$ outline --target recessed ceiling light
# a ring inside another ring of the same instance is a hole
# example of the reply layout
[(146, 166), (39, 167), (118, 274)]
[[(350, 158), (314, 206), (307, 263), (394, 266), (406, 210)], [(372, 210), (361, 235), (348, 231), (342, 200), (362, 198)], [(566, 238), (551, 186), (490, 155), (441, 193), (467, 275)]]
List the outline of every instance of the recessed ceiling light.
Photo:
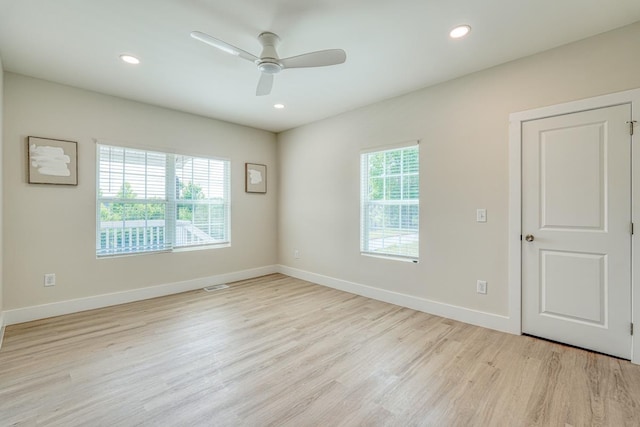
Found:
[(456, 38), (461, 38), (465, 36), (471, 31), (471, 27), (468, 25), (459, 25), (451, 30), (449, 34), (451, 38), (458, 39)]
[(273, 107), (276, 109), (283, 109), (285, 108), (284, 104), (278, 103), (276, 105), (275, 103)]
[(133, 56), (125, 54), (121, 55), (120, 56), (121, 60), (127, 63), (132, 64), (139, 64), (140, 62), (141, 61), (137, 58)]

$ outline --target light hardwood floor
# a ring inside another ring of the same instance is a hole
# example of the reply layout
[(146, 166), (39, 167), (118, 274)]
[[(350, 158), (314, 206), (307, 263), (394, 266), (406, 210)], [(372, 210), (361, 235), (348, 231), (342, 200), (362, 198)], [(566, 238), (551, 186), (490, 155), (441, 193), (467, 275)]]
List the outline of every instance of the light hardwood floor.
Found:
[(7, 327), (0, 359), (0, 425), (89, 426), (349, 426), (356, 425), (423, 426), (640, 426), (640, 367), (621, 360), (524, 336), (515, 336), (457, 322), (312, 284), (279, 274), (232, 284), (230, 288), (210, 293), (197, 291)]

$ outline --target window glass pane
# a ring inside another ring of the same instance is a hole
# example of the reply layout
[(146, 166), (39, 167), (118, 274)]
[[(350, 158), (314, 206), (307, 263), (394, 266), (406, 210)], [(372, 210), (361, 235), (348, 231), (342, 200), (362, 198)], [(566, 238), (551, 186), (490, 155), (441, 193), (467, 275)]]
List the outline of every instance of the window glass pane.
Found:
[(176, 246), (187, 246), (228, 242), (229, 230), (228, 211), (229, 185), (229, 165), (228, 161), (213, 159), (197, 158), (186, 156), (176, 156), (176, 184), (178, 220), (176, 226)]
[(166, 169), (167, 155), (163, 153), (147, 153), (146, 178), (146, 194), (145, 198), (150, 199), (167, 199), (166, 190)]
[(164, 220), (166, 208), (166, 204), (158, 203), (147, 203), (146, 206), (146, 217), (147, 221), (151, 221)]
[(176, 238), (175, 240), (176, 246), (186, 246), (201, 243), (206, 243), (208, 240), (208, 236), (202, 236), (205, 238), (201, 238), (199, 230), (194, 225), (194, 214), (195, 206), (191, 203), (180, 203), (177, 206), (178, 218), (176, 222)]
[(384, 212), (384, 227), (389, 231), (394, 230), (394, 231), (400, 227), (400, 210), (398, 205), (386, 205)]
[(99, 146), (99, 195), (105, 197), (116, 197), (116, 194), (123, 188), (124, 166), (123, 159), (124, 149), (113, 147)]
[(165, 248), (165, 206), (161, 204), (129, 203), (101, 203), (100, 240), (99, 254), (116, 254), (131, 253), (155, 250), (161, 250)]
[(418, 145), (409, 147), (362, 154), (361, 159), (362, 168), (361, 195), (361, 251), (365, 253), (380, 254), (414, 258), (418, 258), (419, 234), (419, 166)]
[(368, 218), (367, 227), (370, 232), (383, 227), (384, 223), (384, 205), (378, 204), (372, 204), (368, 206)]
[(126, 148), (98, 145), (98, 205), (100, 210), (97, 234), (97, 255), (123, 254), (166, 249), (170, 243), (167, 239), (166, 222), (166, 196), (165, 192), (166, 154)]
[[(97, 204), (99, 211), (97, 237), (97, 255), (109, 255), (170, 249), (174, 247), (210, 244), (227, 244), (229, 240), (229, 161), (170, 154), (102, 145), (98, 145), (98, 162)], [(175, 184), (175, 191), (167, 192), (167, 182)]]
[(403, 183), (402, 187), (403, 193), (402, 198), (405, 200), (417, 200), (419, 197), (419, 179), (418, 175), (410, 175), (404, 176), (402, 178)]
[(395, 176), (393, 177), (387, 177), (385, 183), (386, 181), (385, 190), (385, 200), (397, 200), (401, 199), (401, 176)]
[(401, 228), (406, 231), (411, 232), (418, 232), (418, 227), (419, 209), (418, 205), (402, 205), (401, 208)]
[(227, 239), (228, 215), (228, 208), (226, 204), (220, 203), (210, 204), (210, 209), (211, 221), (210, 225), (211, 229), (210, 236), (215, 240), (223, 240)]
[(401, 173), (401, 159), (402, 157), (401, 150), (393, 150), (385, 152), (385, 158), (386, 166), (385, 164), (386, 174), (389, 175), (397, 174)]
[(369, 176), (380, 176), (384, 174), (384, 162), (385, 156), (383, 152), (376, 152), (378, 153), (373, 153), (369, 155)]
[(193, 220), (192, 219), (193, 224), (203, 232), (208, 234), (209, 230), (210, 217), (209, 215), (210, 207), (207, 203), (206, 205), (202, 204), (194, 205)]
[(403, 150), (403, 173), (407, 174), (408, 173), (417, 173), (419, 168), (418, 163), (418, 150)]
[(384, 200), (384, 178), (371, 178), (369, 182), (370, 182), (369, 189), (369, 194), (368, 196), (369, 200)]

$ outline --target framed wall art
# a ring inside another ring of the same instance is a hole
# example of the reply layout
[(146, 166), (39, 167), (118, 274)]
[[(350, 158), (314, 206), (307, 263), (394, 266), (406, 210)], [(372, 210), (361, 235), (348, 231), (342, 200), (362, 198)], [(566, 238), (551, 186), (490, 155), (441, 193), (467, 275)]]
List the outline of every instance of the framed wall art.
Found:
[(261, 164), (245, 163), (245, 191), (248, 193), (266, 193), (267, 189), (266, 183), (267, 177), (267, 169), (266, 165)]
[(27, 143), (28, 173), (28, 183), (35, 184), (78, 185), (77, 142), (29, 136)]

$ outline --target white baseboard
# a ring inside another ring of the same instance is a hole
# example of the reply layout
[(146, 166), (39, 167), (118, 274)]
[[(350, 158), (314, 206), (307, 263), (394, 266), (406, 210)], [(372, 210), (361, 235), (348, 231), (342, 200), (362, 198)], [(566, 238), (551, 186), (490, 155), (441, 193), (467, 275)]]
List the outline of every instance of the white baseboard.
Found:
[(252, 269), (178, 282), (165, 284), (109, 294), (105, 294), (82, 298), (3, 311), (4, 319), (6, 325), (21, 323), (51, 317), (94, 309), (137, 301), (189, 291), (212, 285), (232, 282), (249, 279), (279, 272), (277, 266), (272, 265)]
[(509, 317), (475, 310), (448, 304), (400, 293), (386, 290), (330, 277), (290, 267), (279, 265), (277, 272), (325, 286), (385, 302), (401, 306), (474, 325), (505, 332), (519, 334), (519, 331), (514, 333)]
[(263, 267), (201, 278), (120, 292), (58, 302), (9, 310), (0, 313), (0, 345), (1, 345), (4, 326), (72, 313), (142, 300), (199, 289), (206, 286), (244, 280), (274, 273), (280, 273), (325, 286), (385, 302), (452, 319), (475, 325), (505, 332), (514, 333), (509, 317), (470, 309), (356, 283), (343, 280), (281, 265), (272, 265)]

